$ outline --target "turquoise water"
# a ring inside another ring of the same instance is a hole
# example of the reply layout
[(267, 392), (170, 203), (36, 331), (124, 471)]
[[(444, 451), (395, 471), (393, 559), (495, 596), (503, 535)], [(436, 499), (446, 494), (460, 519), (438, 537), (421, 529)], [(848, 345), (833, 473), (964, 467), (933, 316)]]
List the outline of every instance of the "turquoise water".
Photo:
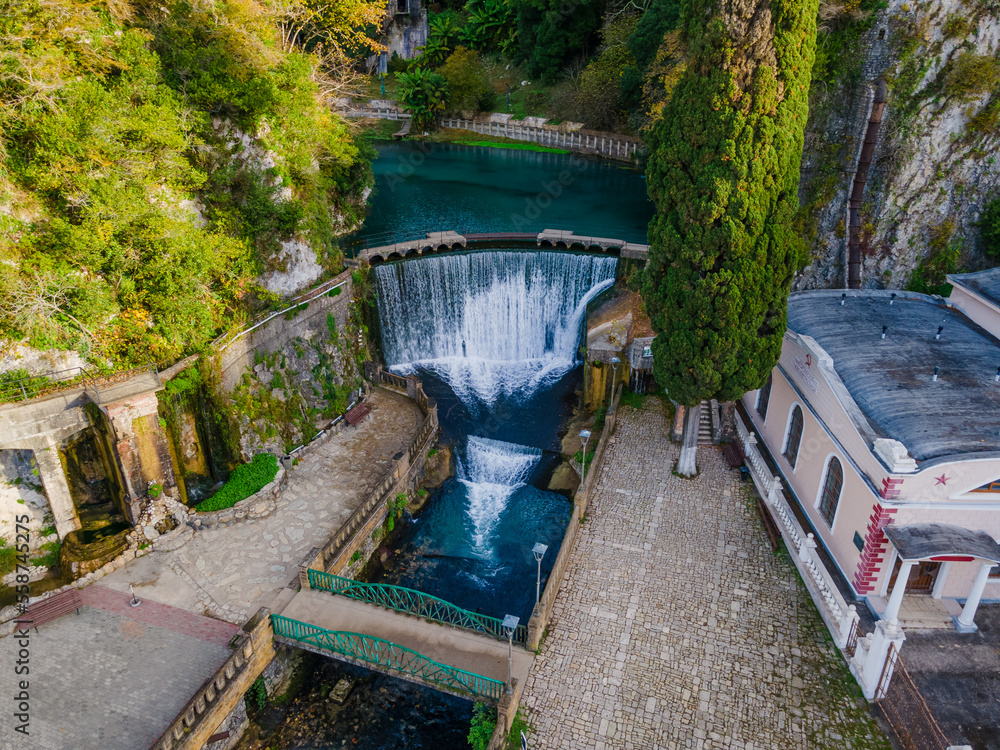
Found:
[(423, 236), (428, 231), (456, 231), (460, 233), (509, 232), (539, 232), (546, 228), (571, 230), (584, 235), (608, 237), (645, 244), (646, 228), (653, 214), (642, 173), (626, 166), (575, 154), (560, 154), (431, 143), (405, 142), (378, 144), (379, 157), (374, 164), (375, 188), (370, 198), (371, 212), (362, 228), (348, 243), (361, 238), (386, 240), (383, 244)]

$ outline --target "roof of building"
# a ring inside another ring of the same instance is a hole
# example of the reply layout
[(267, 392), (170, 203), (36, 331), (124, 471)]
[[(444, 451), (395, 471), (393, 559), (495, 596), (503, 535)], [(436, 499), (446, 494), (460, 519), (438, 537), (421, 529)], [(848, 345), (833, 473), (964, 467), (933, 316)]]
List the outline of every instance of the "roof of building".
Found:
[(941, 556), (964, 555), (985, 559), (1000, 563), (1000, 545), (987, 532), (970, 530), (958, 526), (946, 524), (918, 524), (902, 525), (890, 524), (884, 528), (884, 532), (903, 560), (918, 560)]
[[(871, 290), (848, 290), (843, 306), (841, 290), (819, 290), (792, 294), (788, 303), (788, 327), (793, 332), (812, 337), (833, 360), (834, 369), (863, 415), (851, 415), (867, 440), (879, 435), (901, 441), (917, 462), (947, 456), (1000, 451), (1000, 382), (994, 382), (1000, 363), (1000, 341), (939, 298), (914, 293)], [(936, 382), (933, 378), (935, 366), (941, 369)], [(940, 339), (934, 338), (942, 325)]]
[(978, 272), (948, 275), (948, 280), (975, 293), (1000, 306), (1000, 267)]

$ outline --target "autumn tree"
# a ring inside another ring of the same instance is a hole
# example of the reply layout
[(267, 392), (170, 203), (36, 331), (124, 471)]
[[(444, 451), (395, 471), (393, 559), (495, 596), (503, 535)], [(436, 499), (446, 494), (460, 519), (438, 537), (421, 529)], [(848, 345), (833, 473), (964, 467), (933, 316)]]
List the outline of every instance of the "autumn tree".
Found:
[(685, 0), (682, 7), (681, 40), (686, 49), (687, 65), (650, 137), (648, 188), (657, 210), (650, 226), (651, 249), (643, 283), (643, 297), (657, 336), (653, 344), (655, 378), (675, 402), (688, 407), (684, 443), (677, 469), (682, 475), (694, 475), (699, 406), (703, 399), (733, 400), (762, 384), (778, 359), (786, 326), (787, 298), (801, 246), (790, 227), (796, 201), (816, 32), (817, 0), (784, 0), (735, 3), (730, 0)]

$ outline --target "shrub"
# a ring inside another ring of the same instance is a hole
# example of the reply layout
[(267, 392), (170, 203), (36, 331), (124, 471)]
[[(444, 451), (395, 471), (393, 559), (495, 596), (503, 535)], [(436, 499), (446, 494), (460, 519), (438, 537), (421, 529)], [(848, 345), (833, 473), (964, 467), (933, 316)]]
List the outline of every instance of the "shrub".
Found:
[(951, 292), (951, 286), (946, 279), (946, 275), (957, 271), (962, 242), (951, 239), (955, 227), (954, 220), (948, 219), (930, 230), (929, 243), (931, 252), (914, 270), (907, 288), (908, 290), (926, 294), (934, 294), (945, 297)]
[(490, 110), (495, 100), (495, 94), (486, 75), (484, 67), (477, 52), (459, 46), (447, 59), (440, 71), (447, 82), (449, 105), (452, 109), (463, 110)]
[(986, 204), (979, 222), (979, 226), (982, 233), (982, 250), (985, 255), (995, 259), (1000, 259), (1000, 197), (996, 197)]
[(399, 97), (405, 108), (411, 115), (414, 128), (419, 131), (429, 126), (435, 121), (437, 114), (445, 108), (448, 96), (448, 85), (446, 80), (441, 74), (418, 67), (407, 73), (399, 74), (398, 79), (400, 84)]
[(964, 38), (972, 31), (974, 24), (972, 20), (958, 13), (951, 13), (948, 17), (942, 28), (945, 38)]
[(270, 453), (260, 453), (250, 463), (239, 466), (234, 470), (226, 484), (214, 495), (198, 504), (195, 509), (199, 512), (210, 512), (232, 507), (238, 502), (258, 492), (275, 478), (278, 469), (276, 457)]
[(476, 703), (473, 710), (470, 726), (470, 731), (467, 739), (472, 750), (487, 750), (496, 725), (496, 719), (494, 711), (489, 705), (482, 703)]
[(944, 87), (944, 93), (949, 96), (961, 98), (970, 98), (990, 91), (1000, 80), (1000, 64), (990, 56), (977, 54), (965, 51), (949, 63), (945, 76)]
[(42, 545), (39, 550), (40, 554), (32, 561), (34, 566), (39, 567), (54, 567), (59, 564), (61, 544), (58, 540), (53, 542), (48, 542)]

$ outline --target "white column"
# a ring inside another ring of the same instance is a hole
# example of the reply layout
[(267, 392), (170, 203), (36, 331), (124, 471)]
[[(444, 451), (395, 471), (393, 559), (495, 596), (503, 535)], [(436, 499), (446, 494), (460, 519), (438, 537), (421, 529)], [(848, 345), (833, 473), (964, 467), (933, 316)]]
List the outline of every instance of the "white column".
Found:
[(863, 654), (864, 663), (856, 663), (852, 661), (851, 670), (856, 676), (866, 698), (870, 700), (874, 698), (881, 679), (885, 679), (886, 685), (891, 678), (891, 673), (883, 674), (884, 669), (890, 646), (894, 646), (898, 652), (906, 637), (896, 621), (879, 620), (875, 625), (875, 629), (869, 637), (867, 648)]
[(975, 632), (978, 628), (974, 622), (974, 618), (988, 579), (989, 571), (994, 566), (994, 562), (982, 562), (979, 570), (974, 580), (968, 597), (961, 613), (956, 621), (956, 629), (960, 632)]
[(910, 572), (912, 568), (918, 561), (903, 561), (902, 563), (886, 609), (882, 616), (885, 621), (892, 621), (897, 619), (902, 600), (904, 595)]
[(932, 599), (941, 599), (943, 590), (949, 573), (952, 562), (946, 561), (941, 564), (937, 574), (932, 592)]

